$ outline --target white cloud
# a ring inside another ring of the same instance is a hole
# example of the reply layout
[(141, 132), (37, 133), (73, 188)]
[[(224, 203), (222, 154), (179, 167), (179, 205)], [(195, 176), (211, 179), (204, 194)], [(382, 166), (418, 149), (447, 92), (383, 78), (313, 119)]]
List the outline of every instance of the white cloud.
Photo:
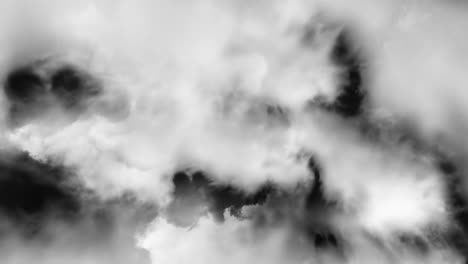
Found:
[[(430, 225), (446, 225), (449, 220), (443, 179), (431, 163), (430, 154), (417, 152), (396, 142), (372, 144), (356, 132), (355, 126), (333, 117), (304, 111), (307, 102), (320, 94), (331, 101), (336, 94), (338, 68), (328, 58), (334, 38), (342, 25), (353, 27), (361, 39), (370, 67), (369, 91), (372, 107), (405, 117), (419, 125), (424, 134), (433, 135), (441, 132), (453, 141), (462, 140), (466, 116), (464, 82), (465, 57), (464, 12), (438, 1), (361, 1), (351, 4), (345, 1), (259, 1), (248, 5), (240, 1), (186, 0), (123, 1), (88, 1), (78, 4), (41, 1), (36, 5), (22, 9), (26, 4), (6, 4), (1, 14), (13, 13), (2, 20), (7, 36), (1, 47), (9, 54), (0, 58), (1, 73), (5, 74), (14, 64), (49, 56), (73, 63), (88, 70), (102, 82), (105, 92), (79, 119), (59, 124), (55, 115), (11, 130), (5, 129), (2, 138), (39, 159), (47, 160), (73, 168), (81, 183), (105, 198), (117, 197), (130, 190), (139, 199), (165, 205), (171, 198), (172, 185), (171, 176), (177, 170), (192, 167), (204, 170), (219, 183), (229, 183), (251, 192), (267, 181), (290, 187), (310, 179), (305, 160), (298, 160), (297, 155), (304, 150), (312, 151), (323, 162), (325, 191), (329, 197), (338, 199), (346, 210), (338, 221), (350, 220), (356, 233), (364, 231), (387, 239), (395, 232), (413, 232), (417, 234)], [(211, 263), (231, 261), (282, 263), (291, 256), (281, 230), (259, 243), (242, 244), (234, 234), (239, 229), (245, 230), (246, 223), (231, 218), (222, 226), (207, 218), (201, 218), (199, 225), (188, 231), (156, 219), (153, 229), (141, 243), (151, 252), (154, 263), (188, 263)], [(307, 47), (301, 40), (304, 27), (315, 27), (316, 37)], [(269, 116), (266, 105), (281, 105), (287, 114), (287, 118)], [(3, 97), (1, 107), (7, 112), (8, 102)], [(461, 122), (453, 125), (454, 112)]]

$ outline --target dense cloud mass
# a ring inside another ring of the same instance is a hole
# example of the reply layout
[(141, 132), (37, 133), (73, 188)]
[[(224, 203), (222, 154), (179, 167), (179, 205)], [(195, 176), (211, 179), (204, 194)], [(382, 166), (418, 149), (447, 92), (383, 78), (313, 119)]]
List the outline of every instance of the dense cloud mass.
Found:
[(135, 263), (140, 264), (295, 263), (468, 263), (467, 165), (468, 147), (464, 139), (468, 126), (467, 94), (464, 75), (468, 67), (468, 44), (463, 30), (468, 26), (468, 5), (462, 1), (422, 0), (345, 1), (341, 0), (193, 0), (89, 0), (81, 1), (55, 0), (25, 1), (1, 0), (0, 5), (0, 114), (0, 253), (3, 263)]

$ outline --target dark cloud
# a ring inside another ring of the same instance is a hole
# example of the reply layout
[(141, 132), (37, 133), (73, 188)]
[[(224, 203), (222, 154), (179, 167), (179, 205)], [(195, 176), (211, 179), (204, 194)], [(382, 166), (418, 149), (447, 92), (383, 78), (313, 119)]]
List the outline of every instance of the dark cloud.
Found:
[[(143, 231), (144, 227), (155, 217), (156, 209), (152, 206), (139, 202), (130, 195), (112, 200), (102, 200), (93, 193), (76, 185), (72, 185), (73, 178), (72, 170), (33, 159), (28, 155), (24, 153), (12, 155), (2, 154), (0, 161), (0, 252), (9, 258), (4, 259), (5, 263), (21, 263), (29, 258), (36, 263), (48, 263), (60, 259), (60, 255), (51, 255), (46, 253), (61, 249), (64, 258), (72, 257), (77, 252), (82, 252), (84, 257), (89, 256), (96, 261), (100, 258), (100, 263), (150, 263), (147, 254), (144, 250), (136, 248), (134, 233)], [(17, 243), (21, 240), (21, 247), (9, 249), (9, 246)], [(22, 255), (21, 248), (28, 248), (28, 255)]]
[(19, 124), (27, 121), (34, 117), (40, 116), (45, 111), (49, 104), (47, 97), (47, 84), (46, 80), (36, 72), (34, 66), (25, 66), (12, 70), (5, 79), (4, 88), (5, 93), (10, 102), (10, 119), (13, 124)]
[(346, 117), (354, 117), (360, 115), (363, 111), (365, 107), (366, 92), (366, 60), (362, 51), (351, 30), (347, 29), (342, 29), (336, 38), (331, 51), (331, 61), (337, 65), (339, 69), (338, 84), (338, 94), (334, 101), (330, 104), (324, 107), (340, 115)]
[(195, 224), (199, 218), (206, 214), (210, 214), (218, 221), (222, 223), (225, 221), (225, 213), (240, 219), (251, 220), (256, 228), (266, 230), (278, 226), (289, 225), (298, 236), (308, 241), (309, 245), (318, 249), (325, 248), (343, 249), (342, 238), (327, 222), (332, 212), (338, 210), (337, 203), (325, 197), (321, 176), (322, 172), (318, 160), (314, 157), (309, 157), (308, 167), (311, 173), (311, 181), (293, 189), (286, 189), (274, 184), (266, 184), (253, 192), (247, 192), (235, 186), (218, 183), (202, 172), (189, 173), (185, 172), (179, 172), (174, 175), (173, 180), (174, 185), (173, 200), (169, 207), (167, 218), (176, 225), (191, 226)]
[[(241, 189), (230, 185), (220, 184), (212, 180), (201, 172), (190, 174), (182, 172), (178, 172), (173, 176), (174, 190), (174, 200), (172, 204), (173, 216), (179, 214), (178, 210), (189, 210), (189, 207), (194, 205), (194, 203), (205, 208), (207, 212), (211, 213), (219, 221), (224, 221), (224, 213), (227, 211), (236, 216), (240, 216), (240, 211), (244, 206), (253, 205), (259, 205), (264, 203), (269, 195), (273, 190), (272, 185), (266, 185), (253, 193), (248, 193)], [(194, 213), (198, 214), (190, 217), (188, 224), (193, 224), (204, 210)], [(174, 220), (180, 223), (185, 222), (183, 219)]]
[(5, 85), (5, 92), (10, 100), (16, 103), (31, 103), (35, 101), (44, 94), (46, 93), (45, 81), (36, 73), (32, 67), (23, 67), (15, 70), (8, 74)]
[(13, 128), (39, 121), (51, 124), (58, 123), (63, 125), (82, 117), (88, 118), (93, 115), (100, 115), (115, 121), (126, 118), (129, 110), (125, 95), (114, 90), (110, 91), (103, 91), (102, 82), (96, 76), (77, 65), (60, 61), (54, 58), (39, 59), (20, 67), (15, 68), (9, 71), (4, 79), (3, 87), (9, 106), (8, 119)]
[(86, 107), (86, 101), (98, 95), (101, 91), (98, 82), (89, 75), (70, 65), (66, 65), (61, 67), (54, 72), (51, 77), (51, 91), (67, 109), (78, 109)]
[(60, 215), (63, 217), (70, 217), (79, 211), (81, 206), (79, 200), (72, 187), (66, 185), (66, 171), (62, 168), (53, 166), (46, 163), (39, 162), (33, 159), (26, 154), (19, 154), (12, 157), (7, 157), (0, 160), (0, 210), (17, 221), (24, 220), (33, 217), (40, 221), (49, 214)]

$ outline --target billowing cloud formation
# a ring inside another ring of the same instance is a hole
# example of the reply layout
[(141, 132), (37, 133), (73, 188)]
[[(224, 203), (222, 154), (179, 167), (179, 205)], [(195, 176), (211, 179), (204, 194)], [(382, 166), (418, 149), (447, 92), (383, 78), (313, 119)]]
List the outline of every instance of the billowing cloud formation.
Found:
[[(465, 41), (462, 32), (467, 7), (463, 3), (434, 1), (340, 1), (217, 1), (213, 0), (89, 1), (77, 3), (70, 1), (2, 2), (0, 73), (3, 81), (1, 135), (5, 156), (24, 152), (37, 162), (63, 168), (67, 173), (66, 182), (75, 189), (77, 200), (83, 199), (85, 189), (105, 201), (128, 196), (134, 197), (134, 206), (148, 203), (160, 210), (148, 229), (137, 234), (140, 247), (148, 250), (152, 263), (322, 263), (374, 263), (376, 259), (390, 263), (459, 263), (467, 256), (463, 220), (464, 193), (465, 147), (462, 136), (466, 122), (463, 84)], [(126, 213), (126, 209), (111, 215), (119, 221)], [(88, 230), (86, 226), (72, 225), (71, 229)], [(130, 241), (119, 237), (112, 241)]]

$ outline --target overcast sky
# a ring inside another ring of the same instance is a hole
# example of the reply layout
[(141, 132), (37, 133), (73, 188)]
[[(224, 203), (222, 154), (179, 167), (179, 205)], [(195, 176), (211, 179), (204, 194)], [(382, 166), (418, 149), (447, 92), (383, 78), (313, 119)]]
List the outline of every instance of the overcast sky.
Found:
[(355, 0), (262, 0), (254, 1), (232, 0), (64, 0), (0, 0), (0, 215), (0, 253), (3, 263), (59, 263), (246, 264), (385, 263), (466, 263), (468, 256), (468, 226), (466, 211), (468, 144), (468, 93), (466, 75), (468, 68), (468, 3), (452, 0)]

